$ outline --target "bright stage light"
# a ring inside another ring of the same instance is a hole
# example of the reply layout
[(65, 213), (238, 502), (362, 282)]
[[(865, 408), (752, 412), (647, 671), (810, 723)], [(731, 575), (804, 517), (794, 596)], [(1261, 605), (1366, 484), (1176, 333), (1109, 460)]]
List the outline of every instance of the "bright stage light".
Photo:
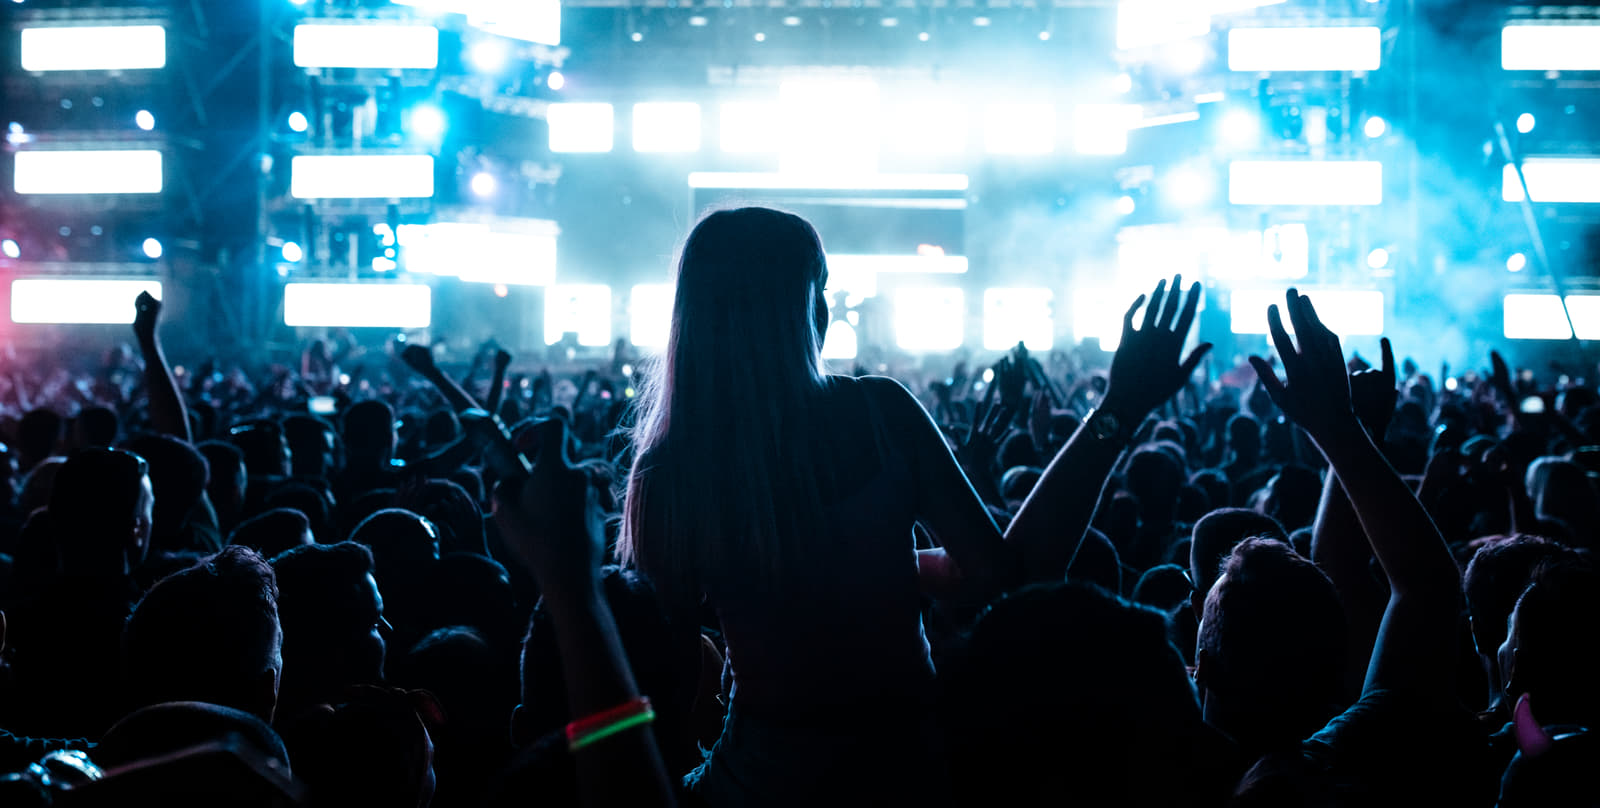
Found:
[(434, 165), (432, 156), (409, 154), (364, 154), (360, 155), (301, 155), (292, 157), (290, 193), (293, 197), (301, 199), (334, 198), (427, 198), (434, 194)]
[(1535, 128), (1536, 122), (1535, 116), (1530, 113), (1523, 113), (1517, 118), (1516, 127), (1518, 132), (1524, 134), (1530, 133)]
[(1172, 70), (1182, 74), (1190, 74), (1198, 72), (1204, 66), (1210, 54), (1209, 47), (1198, 38), (1171, 43), (1164, 47), (1163, 62)]
[(1261, 120), (1258, 114), (1240, 109), (1234, 109), (1225, 114), (1220, 123), (1220, 134), (1225, 144), (1232, 148), (1242, 150), (1255, 148), (1260, 144)]
[[(1522, 170), (1532, 201), (1543, 203), (1600, 203), (1600, 158), (1530, 157), (1523, 160)], [(1524, 197), (1522, 186), (1519, 182), (1515, 166), (1508, 163), (1503, 167), (1503, 201), (1520, 202)]]
[(1136, 104), (1079, 104), (1074, 111), (1074, 147), (1079, 154), (1116, 155), (1126, 153), (1128, 132), (1140, 119), (1143, 113), (1141, 106)]
[(1371, 116), (1366, 121), (1363, 128), (1364, 134), (1370, 139), (1376, 139), (1381, 137), (1388, 131), (1388, 125), (1384, 118), (1377, 116)]
[(883, 255), (861, 254), (837, 254), (829, 253), (826, 258), (830, 273), (849, 275), (889, 273), (924, 274), (965, 274), (970, 264), (965, 256), (936, 255)]
[(631, 288), (629, 303), (629, 342), (637, 347), (658, 350), (666, 347), (669, 338), (675, 291), (673, 284), (638, 284)]
[(1382, 44), (1381, 29), (1373, 26), (1344, 26), (1340, 27), (1263, 27), (1230, 29), (1228, 38), (1230, 70), (1249, 72), (1287, 71), (1374, 71), (1380, 68)]
[(135, 316), (135, 301), (141, 292), (148, 292), (159, 300), (162, 294), (162, 283), (153, 279), (117, 280), (49, 278), (15, 279), (11, 286), (11, 321), (20, 324), (131, 324)]
[(969, 109), (959, 102), (931, 98), (906, 102), (890, 107), (883, 117), (883, 147), (886, 153), (895, 153), (921, 155), (955, 155), (965, 152), (971, 123)]
[(15, 153), (14, 189), (17, 194), (151, 194), (161, 192), (163, 185), (163, 157), (159, 150), (24, 150)]
[(859, 339), (855, 329), (850, 323), (844, 320), (835, 320), (830, 323), (824, 336), (824, 343), (821, 354), (823, 359), (840, 360), (849, 360), (857, 357), (859, 349)]
[(1056, 113), (1053, 105), (1046, 103), (1000, 103), (988, 105), (985, 110), (984, 129), (985, 150), (991, 154), (1022, 155), (1040, 155), (1054, 151), (1056, 135)]
[(1569, 313), (1578, 338), (1585, 340), (1600, 340), (1600, 295), (1567, 295), (1566, 300), (1566, 312), (1562, 311), (1561, 298), (1553, 294), (1509, 294), (1503, 297), (1503, 333), (1507, 339), (1540, 339), (1555, 340), (1570, 339), (1574, 333), (1566, 320)]
[(1516, 252), (1509, 256), (1506, 262), (1506, 268), (1508, 272), (1517, 273), (1522, 271), (1526, 268), (1527, 262), (1526, 255), (1520, 252)]
[(1233, 161), (1229, 168), (1229, 201), (1237, 205), (1380, 205), (1383, 200), (1383, 182), (1382, 163), (1375, 161), (1354, 161), (1282, 160), (1278, 161)]
[(423, 140), (437, 140), (442, 136), (446, 127), (446, 119), (440, 107), (430, 104), (421, 104), (411, 109), (409, 131), (411, 135)]
[(1175, 169), (1168, 175), (1164, 191), (1166, 199), (1176, 206), (1182, 208), (1198, 207), (1209, 202), (1215, 196), (1215, 181), (1209, 172), (1199, 168), (1188, 166)]
[(1122, 315), (1138, 293), (1130, 295), (1111, 289), (1078, 288), (1071, 292), (1073, 317), (1072, 324), (1074, 342), (1081, 342), (1090, 338), (1098, 339), (1102, 350), (1113, 351), (1119, 345), (1122, 326)]
[(298, 263), (304, 256), (303, 249), (298, 243), (291, 241), (287, 241), (282, 245), (281, 252), (283, 260), (289, 263)]
[(609, 286), (597, 284), (568, 284), (548, 287), (545, 296), (545, 341), (548, 346), (560, 342), (565, 333), (575, 332), (580, 346), (600, 347), (609, 345), (611, 340), (611, 291)]
[(162, 243), (157, 238), (146, 238), (142, 243), (142, 250), (145, 256), (151, 259), (158, 259), (162, 256), (164, 251)]
[(135, 123), (138, 128), (145, 131), (150, 131), (154, 129), (155, 125), (155, 120), (153, 115), (150, 111), (141, 109), (135, 114)]
[(298, 133), (302, 133), (308, 130), (309, 124), (307, 116), (303, 112), (297, 111), (289, 113), (287, 124), (291, 131)]
[(376, 22), (371, 19), (349, 24), (303, 24), (295, 26), (293, 37), (294, 65), (304, 68), (433, 69), (438, 65), (438, 30), (432, 26)]
[(564, 88), (566, 81), (564, 74), (559, 71), (551, 71), (546, 78), (546, 86), (553, 91), (558, 91)]
[(1600, 70), (1600, 25), (1588, 24), (1516, 24), (1504, 26), (1502, 30), (1502, 68), (1506, 70), (1568, 71), (1587, 71)]
[(498, 182), (494, 176), (487, 172), (480, 171), (473, 175), (469, 184), (470, 189), (475, 196), (482, 198), (493, 197), (497, 191)]
[(781, 120), (780, 170), (788, 172), (869, 173), (876, 172), (882, 107), (877, 82), (867, 79), (798, 78), (783, 81), (778, 89)]
[(942, 191), (955, 192), (968, 190), (970, 182), (967, 174), (906, 174), (894, 173), (836, 176), (828, 175), (755, 172), (691, 172), (688, 176), (689, 188), (744, 190), (860, 190), (883, 191)]
[[(1340, 335), (1373, 336), (1383, 334), (1385, 298), (1380, 290), (1331, 289), (1301, 289), (1313, 302), (1320, 320), (1330, 329)], [(1270, 305), (1284, 306), (1284, 288), (1265, 289), (1235, 289), (1231, 294), (1231, 331), (1236, 334), (1269, 334), (1267, 311)], [(1286, 316), (1282, 318), (1286, 329), (1293, 333), (1292, 325)]]
[(23, 70), (33, 72), (73, 70), (118, 70), (157, 69), (165, 66), (165, 29), (159, 25), (137, 25), (133, 26), (73, 26), (22, 28), (20, 40), (20, 62)]
[(1132, 196), (1126, 195), (1118, 197), (1114, 204), (1114, 208), (1119, 215), (1131, 215), (1136, 209), (1136, 203)]
[(482, 223), (437, 222), (424, 225), (401, 225), (396, 235), (399, 245), (405, 248), (407, 269), (414, 273), (456, 277), (465, 282), (531, 286), (545, 286), (554, 282), (556, 274), (557, 248), (557, 228), (546, 221), (542, 226), (515, 232), (491, 230), (490, 225)]
[(644, 153), (683, 153), (700, 151), (701, 142), (701, 111), (698, 103), (686, 102), (649, 102), (635, 104), (633, 108), (632, 135), (634, 151)]
[(482, 73), (497, 74), (504, 70), (510, 61), (510, 46), (502, 40), (496, 39), (481, 39), (471, 45), (468, 51), (468, 59), (474, 69)]
[(1390, 259), (1390, 255), (1387, 249), (1380, 247), (1370, 251), (1367, 258), (1367, 264), (1369, 268), (1374, 270), (1381, 269), (1387, 266)]
[(610, 152), (613, 146), (613, 106), (608, 103), (555, 103), (548, 106), (549, 151), (560, 153), (591, 153)]
[(21, 254), (19, 244), (13, 239), (7, 238), (0, 242), (0, 254), (9, 259), (19, 259)]
[(921, 352), (932, 352), (954, 350), (962, 345), (965, 321), (964, 295), (961, 289), (953, 287), (914, 287), (900, 289), (894, 295), (894, 327), (897, 346), (903, 350)]
[(1052, 311), (1053, 292), (1045, 288), (989, 288), (984, 293), (983, 345), (986, 350), (1008, 350), (1021, 341), (1030, 351), (1049, 351), (1054, 341), (1054, 323)]
[(758, 43), (765, 42), (766, 38), (765, 34), (761, 32), (757, 32), (754, 36), (754, 40)]
[(726, 153), (775, 153), (779, 151), (784, 138), (780, 105), (769, 102), (728, 102), (720, 105), (720, 150)]
[(1129, 73), (1121, 73), (1112, 79), (1112, 90), (1119, 94), (1125, 94), (1132, 91), (1134, 83), (1133, 78)]
[(406, 329), (425, 328), (431, 324), (431, 290), (427, 285), (384, 283), (289, 283), (284, 286), (284, 323), (292, 327), (330, 327)]
[(1116, 30), (1116, 48), (1125, 50), (1169, 43), (1206, 35), (1210, 32), (1210, 10), (1202, 3), (1191, 0), (1121, 0), (1117, 5)]

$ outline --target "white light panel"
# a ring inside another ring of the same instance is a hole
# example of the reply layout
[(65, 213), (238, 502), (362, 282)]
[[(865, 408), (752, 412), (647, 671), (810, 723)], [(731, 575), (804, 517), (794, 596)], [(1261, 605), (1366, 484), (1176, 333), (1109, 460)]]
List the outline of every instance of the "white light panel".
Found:
[(936, 255), (879, 255), (831, 254), (827, 254), (827, 263), (830, 273), (837, 272), (849, 274), (864, 273), (917, 273), (962, 274), (968, 271), (968, 259), (964, 256)]
[(554, 46), (560, 45), (560, 0), (392, 0), (393, 4), (411, 7), (438, 14), (460, 14), (465, 16), (468, 24), (481, 30), (501, 36)]
[(883, 119), (882, 144), (885, 152), (915, 155), (955, 155), (965, 152), (970, 128), (970, 110), (960, 102), (926, 99), (905, 102), (890, 107)]
[[(1560, 298), (1553, 294), (1508, 294), (1503, 297), (1503, 333), (1507, 339), (1537, 339), (1562, 340), (1571, 338), (1573, 333), (1562, 310)], [(1600, 340), (1600, 295), (1568, 295), (1565, 300), (1579, 338), (1585, 340)]]
[[(1385, 298), (1381, 291), (1345, 289), (1302, 289), (1314, 305), (1319, 319), (1331, 330), (1341, 336), (1370, 336), (1383, 334)], [(1231, 294), (1231, 331), (1236, 334), (1269, 334), (1267, 311), (1270, 306), (1278, 305), (1285, 329), (1293, 333), (1292, 323), (1283, 308), (1285, 301), (1285, 290), (1281, 288), (1269, 289), (1236, 289)]]
[(634, 151), (644, 153), (683, 153), (699, 151), (701, 146), (701, 112), (699, 104), (688, 102), (647, 102), (633, 105), (632, 140)]
[(551, 222), (549, 232), (543, 233), (493, 231), (489, 224), (437, 222), (423, 225), (399, 225), (397, 239), (405, 251), (406, 269), (412, 272), (456, 277), (467, 282), (528, 286), (547, 286), (556, 280), (557, 240), (555, 225)]
[(964, 296), (961, 288), (947, 287), (920, 287), (900, 289), (894, 293), (894, 329), (898, 348), (909, 351), (947, 351), (960, 347), (963, 341), (965, 318)]
[(361, 327), (405, 329), (426, 328), (431, 324), (431, 289), (427, 285), (376, 283), (289, 283), (284, 286), (284, 323), (292, 327)]
[(854, 327), (844, 320), (834, 320), (829, 325), (824, 338), (824, 343), (821, 356), (825, 359), (846, 360), (857, 358), (858, 350), (858, 336)]
[(610, 103), (555, 103), (549, 105), (547, 115), (550, 151), (560, 153), (599, 153), (612, 151), (614, 132), (613, 108)]
[(438, 30), (434, 26), (377, 22), (368, 20), (355, 24), (301, 24), (294, 27), (293, 54), (295, 66), (305, 68), (434, 69), (438, 64)]
[(14, 191), (19, 194), (137, 194), (160, 193), (163, 187), (163, 154), (156, 150), (28, 150), (15, 152)]
[(692, 172), (687, 176), (690, 188), (741, 190), (862, 190), (885, 191), (965, 191), (971, 183), (967, 174), (854, 174), (846, 175), (749, 172)]
[(291, 165), (291, 196), (303, 199), (334, 198), (430, 198), (434, 192), (434, 165), (432, 156), (405, 154), (364, 154), (360, 155), (302, 155), (293, 157)]
[(1299, 160), (1277, 161), (1233, 161), (1229, 167), (1229, 202), (1238, 205), (1378, 205), (1383, 202), (1383, 168), (1381, 162), (1345, 160), (1337, 161)]
[(566, 332), (576, 332), (579, 345), (591, 347), (609, 346), (611, 339), (611, 291), (609, 286), (596, 284), (566, 284), (548, 287), (545, 294), (545, 341), (547, 345), (559, 343)]
[(1230, 29), (1228, 38), (1229, 66), (1232, 71), (1258, 72), (1269, 71), (1374, 71), (1380, 68), (1382, 45), (1381, 29), (1373, 26), (1345, 26), (1341, 27), (1259, 27)]
[(1118, 233), (1118, 280), (1152, 287), (1158, 280), (1180, 273), (1188, 277), (1237, 280), (1296, 279), (1306, 276), (1309, 265), (1309, 233), (1303, 223), (1283, 223), (1262, 230), (1238, 230), (1217, 226), (1159, 224), (1124, 227)]
[(1118, 3), (1116, 25), (1116, 46), (1120, 49), (1142, 48), (1207, 35), (1210, 31), (1210, 10), (1202, 3), (1191, 0), (1122, 0)]
[(650, 349), (661, 349), (666, 347), (670, 335), (671, 319), (675, 290), (673, 284), (639, 284), (632, 288), (629, 301), (629, 339), (633, 346)]
[(141, 292), (148, 292), (159, 300), (162, 296), (162, 284), (154, 279), (128, 280), (34, 278), (14, 280), (11, 285), (10, 321), (20, 324), (38, 323), (81, 324), (131, 324), (135, 318), (135, 301)]
[(1116, 155), (1125, 153), (1128, 140), (1128, 131), (1142, 118), (1142, 106), (1135, 104), (1078, 104), (1074, 110), (1073, 136), (1075, 149), (1079, 154)]
[(726, 153), (776, 153), (780, 151), (783, 139), (781, 107), (777, 103), (752, 101), (726, 102), (720, 105), (720, 150)]
[[(1600, 203), (1600, 158), (1542, 157), (1530, 157), (1523, 160), (1522, 169), (1532, 201), (1544, 203)], [(1514, 166), (1506, 164), (1503, 169), (1503, 199), (1508, 202), (1520, 202), (1525, 197)]]
[(22, 28), (20, 42), (20, 64), (24, 71), (109, 70), (159, 69), (166, 64), (165, 29), (159, 25), (96, 25)]
[(984, 137), (986, 152), (993, 154), (1024, 155), (1040, 155), (1054, 151), (1056, 135), (1056, 113), (1053, 105), (1046, 103), (1000, 103), (987, 106), (985, 110)]
[(780, 148), (780, 170), (787, 173), (800, 173), (816, 171), (857, 174), (876, 172), (882, 116), (878, 84), (870, 79), (825, 79), (799, 78), (783, 81), (778, 88), (783, 138)]
[(1021, 341), (1030, 351), (1049, 351), (1054, 343), (1053, 292), (1046, 288), (990, 288), (984, 292), (983, 343), (986, 350), (1008, 350)]
[(1506, 70), (1568, 71), (1600, 71), (1600, 25), (1588, 24), (1517, 24), (1502, 27), (1502, 68)]
[(1096, 288), (1080, 287), (1072, 291), (1072, 324), (1074, 341), (1081, 342), (1090, 338), (1097, 338), (1103, 350), (1114, 351), (1120, 343), (1123, 316), (1127, 308), (1138, 296), (1139, 292), (1127, 293), (1115, 288)]

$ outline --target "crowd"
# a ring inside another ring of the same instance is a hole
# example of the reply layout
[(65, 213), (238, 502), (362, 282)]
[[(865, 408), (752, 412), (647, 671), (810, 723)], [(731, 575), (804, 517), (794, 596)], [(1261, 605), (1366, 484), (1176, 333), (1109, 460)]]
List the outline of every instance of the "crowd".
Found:
[(791, 214), (752, 207), (707, 215), (682, 246), (670, 344), (657, 361), (521, 377), (501, 350), (454, 379), (419, 345), (354, 364), (352, 344), (316, 342), (299, 364), (250, 375), (205, 364), (180, 372), (162, 354), (159, 301), (138, 299), (134, 349), (110, 351), (92, 374), (16, 369), (0, 385), (0, 441), (0, 805), (310, 805), (314, 806), (705, 805), (1547, 806), (1600, 804), (1593, 722), (1600, 719), (1600, 587), (1591, 553), (1600, 537), (1600, 398), (1587, 380), (1513, 373), (1501, 358), (1446, 385), (1383, 347), (1376, 366), (1349, 357), (1310, 299), (1291, 290), (1268, 314), (1275, 351), (1229, 373), (1197, 373), (1212, 346), (1189, 339), (1202, 289), (1175, 278), (1129, 306), (1119, 347), (1102, 371), (1015, 349), (990, 367), (931, 378), (825, 374), (818, 354), (828, 320), (825, 261), (816, 231)]

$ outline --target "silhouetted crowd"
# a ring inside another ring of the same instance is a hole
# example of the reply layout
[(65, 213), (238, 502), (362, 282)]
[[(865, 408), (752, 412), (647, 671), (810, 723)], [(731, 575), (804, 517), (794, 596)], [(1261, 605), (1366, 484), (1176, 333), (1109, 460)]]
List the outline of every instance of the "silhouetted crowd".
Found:
[(1189, 337), (1200, 289), (1174, 279), (1133, 304), (1109, 364), (1015, 349), (988, 366), (959, 363), (950, 373), (823, 373), (826, 264), (811, 226), (790, 215), (750, 208), (708, 215), (682, 248), (670, 346), (655, 360), (617, 360), (576, 373), (526, 370), (491, 347), (464, 374), (415, 344), (362, 354), (352, 339), (316, 341), (293, 369), (174, 368), (160, 348), (160, 302), (140, 297), (132, 347), (110, 351), (94, 370), (18, 365), (0, 383), (0, 805), (312, 805), (316, 806), (707, 805), (1547, 806), (1600, 804), (1594, 721), (1600, 720), (1600, 587), (1591, 554), (1600, 538), (1600, 401), (1591, 378), (1517, 373), (1500, 358), (1445, 380), (1394, 356), (1352, 357), (1293, 289), (1269, 315), (1275, 352), (1226, 365)]

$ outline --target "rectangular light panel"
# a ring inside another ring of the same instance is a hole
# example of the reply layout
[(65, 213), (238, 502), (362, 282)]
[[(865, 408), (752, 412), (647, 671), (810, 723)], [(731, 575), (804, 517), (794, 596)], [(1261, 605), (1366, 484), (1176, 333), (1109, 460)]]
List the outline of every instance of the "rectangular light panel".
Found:
[[(1503, 335), (1509, 339), (1535, 339), (1558, 340), (1570, 339), (1574, 333), (1569, 327), (1558, 296), (1553, 294), (1509, 294), (1503, 297)], [(1600, 295), (1568, 295), (1566, 299), (1569, 312), (1580, 339), (1587, 340), (1600, 339)]]
[(918, 287), (901, 289), (895, 292), (893, 318), (896, 341), (899, 348), (909, 351), (947, 351), (960, 347), (963, 341), (965, 318), (964, 295), (959, 287)]
[(1502, 27), (1502, 68), (1507, 70), (1568, 71), (1600, 71), (1600, 25), (1588, 24), (1559, 25), (1529, 24), (1518, 24)]
[(780, 82), (779, 93), (783, 138), (780, 147), (780, 170), (788, 172), (874, 173), (877, 169), (878, 147), (882, 137), (882, 108), (878, 83), (869, 79), (797, 78)]
[(548, 287), (545, 294), (545, 341), (548, 346), (560, 342), (564, 333), (576, 332), (579, 345), (591, 347), (609, 346), (611, 339), (611, 291), (609, 286), (596, 284), (566, 284)]
[(629, 301), (629, 339), (633, 346), (650, 349), (662, 349), (666, 347), (670, 332), (672, 311), (675, 293), (673, 284), (639, 284), (632, 288)]
[(431, 289), (427, 285), (376, 283), (289, 283), (284, 286), (284, 323), (293, 327), (363, 327), (409, 329), (428, 327), (431, 323)]
[(153, 279), (125, 280), (35, 278), (14, 280), (11, 285), (11, 322), (21, 324), (132, 324), (135, 316), (135, 301), (141, 292), (147, 292), (160, 300), (162, 293), (162, 283)]
[(989, 154), (1038, 155), (1051, 153), (1055, 148), (1056, 128), (1056, 115), (1054, 105), (1046, 103), (1003, 103), (990, 105), (985, 109), (984, 130), (985, 149)]
[(1340, 27), (1255, 27), (1230, 29), (1228, 40), (1230, 70), (1249, 72), (1284, 71), (1374, 71), (1380, 68), (1382, 45), (1381, 29), (1374, 26), (1344, 26)]
[(985, 350), (1010, 350), (1020, 341), (1031, 351), (1049, 351), (1054, 344), (1054, 323), (1052, 310), (1053, 292), (1046, 288), (989, 288), (984, 293), (983, 342)]
[(28, 27), (21, 30), (20, 61), (23, 70), (33, 72), (81, 70), (126, 70), (163, 68), (166, 62), (165, 31), (161, 25), (97, 26)]
[(424, 225), (400, 225), (397, 239), (405, 251), (406, 270), (413, 272), (456, 277), (466, 282), (529, 286), (545, 286), (554, 282), (556, 273), (557, 239), (553, 222), (549, 233), (504, 232), (492, 230), (488, 224), (438, 222)]
[(27, 150), (15, 152), (14, 191), (19, 194), (148, 194), (161, 192), (163, 187), (163, 154), (156, 150)]
[(970, 121), (970, 110), (959, 102), (934, 99), (907, 102), (890, 107), (883, 119), (882, 145), (886, 153), (921, 155), (956, 155), (966, 152)]
[(883, 255), (827, 254), (828, 271), (850, 274), (861, 273), (913, 273), (962, 274), (968, 271), (968, 259), (964, 256), (936, 255)]
[(555, 103), (548, 106), (547, 117), (550, 151), (560, 153), (601, 153), (611, 151), (613, 147), (614, 129), (614, 112), (611, 103)]
[(1279, 161), (1233, 161), (1229, 167), (1229, 201), (1237, 205), (1380, 205), (1383, 200), (1383, 166), (1378, 161), (1352, 161), (1283, 160)]
[(875, 191), (966, 191), (971, 181), (967, 174), (863, 174), (853, 175), (795, 174), (756, 172), (693, 172), (688, 175), (689, 188), (729, 190), (852, 190)]
[(294, 26), (293, 53), (295, 66), (305, 68), (434, 69), (438, 64), (438, 29), (432, 26), (364, 21), (357, 24), (303, 24)]
[(554, 46), (560, 45), (560, 0), (392, 0), (393, 4), (416, 8), (436, 14), (458, 14), (466, 16), (467, 24), (486, 32), (501, 36)]
[[(1543, 203), (1600, 203), (1600, 158), (1530, 157), (1523, 160), (1522, 169), (1532, 201)], [(1506, 164), (1503, 169), (1503, 200), (1509, 202), (1520, 202), (1525, 197), (1514, 166)]]
[(775, 102), (728, 102), (720, 105), (720, 150), (726, 153), (776, 153), (780, 150), (783, 139), (781, 107)]
[(428, 155), (367, 154), (363, 155), (302, 155), (293, 157), (291, 165), (291, 196), (303, 199), (336, 198), (427, 198), (434, 194), (434, 159)]
[(701, 147), (701, 112), (699, 104), (688, 102), (648, 102), (633, 105), (632, 138), (634, 151), (645, 153), (677, 153), (698, 152)]
[(1078, 104), (1074, 110), (1074, 123), (1073, 134), (1075, 150), (1081, 154), (1106, 155), (1119, 155), (1126, 152), (1128, 139), (1128, 131), (1142, 118), (1142, 106), (1135, 104)]
[[(1370, 336), (1383, 334), (1385, 298), (1381, 291), (1344, 289), (1303, 289), (1304, 294), (1310, 298), (1320, 319), (1330, 329), (1341, 336)], [(1268, 289), (1236, 289), (1231, 294), (1231, 331), (1236, 334), (1269, 334), (1267, 312), (1270, 305), (1277, 305), (1283, 312), (1284, 288)], [(1282, 318), (1286, 329), (1294, 333), (1286, 313)]]
[(1122, 327), (1122, 318), (1127, 308), (1142, 292), (1127, 293), (1118, 289), (1106, 288), (1077, 288), (1072, 291), (1073, 339), (1078, 343), (1090, 338), (1097, 338), (1103, 351), (1113, 351), (1119, 346)]

